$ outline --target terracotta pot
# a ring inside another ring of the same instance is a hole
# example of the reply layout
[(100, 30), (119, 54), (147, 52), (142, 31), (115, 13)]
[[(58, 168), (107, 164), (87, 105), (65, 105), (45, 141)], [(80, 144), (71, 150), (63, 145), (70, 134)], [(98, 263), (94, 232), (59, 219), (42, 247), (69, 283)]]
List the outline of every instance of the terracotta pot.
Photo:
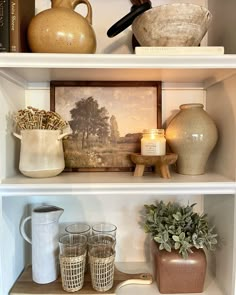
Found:
[(203, 104), (194, 103), (192, 104), (184, 104), (180, 106), (180, 111), (171, 121), (166, 130), (166, 136), (167, 142), (174, 153), (178, 154), (177, 167), (177, 172), (181, 174), (190, 175), (197, 175), (204, 174), (207, 161), (217, 141), (218, 136), (215, 124), (211, 118), (203, 109)]
[(164, 250), (159, 251), (159, 244), (152, 241), (151, 245), (152, 257), (153, 255), (154, 274), (158, 288), (160, 292), (165, 294), (182, 293), (199, 293), (203, 292), (204, 283), (205, 279), (207, 262), (205, 252), (201, 249), (193, 249), (194, 253), (190, 253), (188, 259), (185, 259), (175, 250), (168, 252)]
[[(95, 53), (96, 47), (96, 39), (94, 31), (91, 25), (92, 23), (92, 8), (88, 0), (52, 0), (52, 8), (41, 12), (34, 17), (31, 22), (28, 29), (28, 37), (29, 45), (32, 51), (38, 53)], [(75, 7), (82, 3), (87, 5), (88, 12), (86, 17), (84, 17), (74, 11)]]

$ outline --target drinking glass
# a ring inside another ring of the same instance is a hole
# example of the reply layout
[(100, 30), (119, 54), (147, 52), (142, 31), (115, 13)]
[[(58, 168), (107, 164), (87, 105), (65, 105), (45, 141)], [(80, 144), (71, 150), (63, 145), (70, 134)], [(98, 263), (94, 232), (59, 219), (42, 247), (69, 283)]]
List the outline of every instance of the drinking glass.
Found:
[(74, 292), (79, 290), (83, 287), (86, 258), (87, 248), (87, 236), (80, 234), (65, 234), (59, 238), (59, 243), (60, 253), (59, 257), (61, 273), (62, 285), (63, 289), (68, 292)]
[[(65, 228), (65, 230), (66, 232), (73, 235), (76, 234), (83, 234), (87, 236), (87, 238), (89, 237), (91, 232), (91, 226), (85, 223), (74, 223), (69, 225)], [(86, 258), (85, 273), (89, 269), (89, 265), (88, 256)]]
[(85, 223), (76, 223), (68, 225), (65, 229), (66, 232), (70, 234), (85, 234), (87, 236), (91, 235), (90, 234), (90, 229), (91, 229), (90, 225), (89, 225)]
[(116, 234), (117, 228), (114, 224), (108, 223), (98, 223), (92, 226), (92, 234), (100, 234), (98, 233), (108, 234), (113, 236), (116, 237)]
[(92, 286), (94, 290), (104, 292), (112, 288), (114, 280), (114, 273), (115, 251), (115, 240), (114, 236), (110, 235), (102, 234), (97, 234), (89, 237), (88, 242), (88, 248), (90, 267)]

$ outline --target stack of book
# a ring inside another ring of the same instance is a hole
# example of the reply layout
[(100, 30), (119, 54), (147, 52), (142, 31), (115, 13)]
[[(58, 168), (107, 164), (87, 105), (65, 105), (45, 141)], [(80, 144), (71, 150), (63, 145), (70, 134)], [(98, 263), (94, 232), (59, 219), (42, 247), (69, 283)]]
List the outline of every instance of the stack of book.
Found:
[(27, 29), (29, 24), (31, 20), (35, 14), (35, 0), (0, 0), (0, 52), (30, 52), (28, 45), (27, 38)]

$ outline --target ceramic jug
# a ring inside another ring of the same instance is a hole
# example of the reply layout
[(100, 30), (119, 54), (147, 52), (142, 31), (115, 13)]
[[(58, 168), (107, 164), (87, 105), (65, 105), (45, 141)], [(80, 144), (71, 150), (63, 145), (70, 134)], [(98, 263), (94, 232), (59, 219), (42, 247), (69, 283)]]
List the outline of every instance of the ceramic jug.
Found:
[[(31, 216), (24, 219), (21, 224), (20, 229), (21, 234), (26, 241), (32, 244), (32, 277), (34, 282), (41, 284), (46, 284), (56, 280), (58, 275), (58, 244), (59, 226), (58, 222), (60, 217), (64, 210), (61, 208), (53, 206), (41, 206), (34, 209)], [(25, 223), (31, 219), (31, 232), (32, 240), (28, 237), (25, 231)]]
[(166, 139), (172, 151), (178, 155), (177, 166), (177, 172), (186, 175), (197, 175), (204, 174), (207, 161), (212, 151), (216, 144), (218, 138), (218, 134), (216, 126), (213, 120), (203, 108), (203, 105), (198, 103), (180, 105), (180, 110), (177, 114), (171, 121), (166, 130)]
[(21, 140), (20, 158), (19, 169), (24, 176), (40, 178), (41, 177), (50, 177), (55, 176), (62, 172), (65, 166), (62, 139), (65, 136), (69, 134), (67, 133), (61, 134), (61, 130), (49, 130), (34, 129), (30, 130), (21, 130), (21, 134), (12, 133)]
[[(38, 14), (32, 19), (28, 28), (28, 40), (30, 48), (32, 52), (41, 53), (95, 53), (96, 49), (96, 40), (95, 33), (92, 27), (92, 7), (88, 0), (52, 0), (52, 8), (43, 11)], [(74, 11), (77, 5), (82, 3), (86, 4), (87, 8), (87, 15), (85, 17)]]

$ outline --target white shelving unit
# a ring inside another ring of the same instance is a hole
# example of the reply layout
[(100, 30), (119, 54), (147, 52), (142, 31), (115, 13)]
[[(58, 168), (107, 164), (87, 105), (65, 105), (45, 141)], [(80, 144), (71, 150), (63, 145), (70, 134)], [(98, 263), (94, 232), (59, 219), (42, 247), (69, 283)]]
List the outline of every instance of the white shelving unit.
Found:
[[(227, 22), (235, 10), (234, 1), (228, 1), (226, 6), (222, 9), (221, 0), (196, 0), (191, 2), (208, 5), (215, 17), (214, 22), (222, 25), (220, 30), (213, 29), (209, 31), (209, 44), (225, 46), (226, 55), (222, 56), (160, 57), (136, 56), (126, 52), (117, 53), (119, 48), (110, 54), (106, 54), (108, 48), (113, 43), (120, 44), (121, 40), (127, 40), (126, 33), (114, 40), (104, 40), (104, 51), (100, 43), (98, 55), (59, 54), (5, 53), (0, 54), (0, 190), (0, 295), (7, 295), (12, 286), (23, 269), (30, 261), (30, 247), (26, 245), (19, 233), (19, 225), (22, 218), (30, 214), (32, 208), (38, 204), (50, 203), (64, 208), (64, 212), (60, 220), (62, 230), (65, 223), (77, 221), (91, 222), (106, 221), (114, 223), (118, 226), (117, 243), (117, 262), (126, 262), (126, 270), (136, 272), (146, 268), (150, 261), (147, 237), (140, 226), (141, 212), (144, 204), (163, 199), (167, 201), (178, 201), (184, 203), (197, 203), (196, 210), (208, 213), (211, 222), (215, 224), (220, 238), (220, 245), (216, 252), (208, 254), (208, 274), (203, 295), (235, 295), (236, 233), (235, 217), (236, 213), (235, 201), (236, 193), (235, 173), (236, 159), (236, 102), (235, 98), (236, 88), (236, 47), (233, 35), (236, 25), (229, 26)], [(148, 173), (139, 179), (128, 172), (74, 173), (63, 173), (57, 177), (44, 179), (29, 179), (18, 173), (19, 143), (12, 135), (13, 129), (11, 116), (15, 111), (28, 105), (48, 109), (50, 99), (49, 86), (50, 80), (81, 80), (126, 81), (159, 80), (163, 81), (162, 106), (163, 123), (165, 127), (181, 103), (194, 102), (202, 102), (207, 111), (215, 121), (219, 132), (219, 141), (209, 160), (206, 174), (199, 176), (185, 176), (171, 172), (172, 178), (167, 180)], [(94, 25), (99, 36), (130, 8), (130, 2), (126, 0), (118, 2), (113, 1), (114, 16), (109, 15), (109, 24), (95, 19)], [(118, 291), (119, 295), (148, 294), (159, 294), (155, 282), (150, 286), (127, 286)], [(106, 1), (94, 1), (90, 1), (97, 12), (102, 12)], [(40, 1), (35, 1), (40, 10), (50, 5), (50, 0), (44, 0), (42, 6)], [(134, 265), (140, 262), (144, 263), (138, 267)], [(119, 13), (118, 7), (124, 5)], [(223, 31), (225, 38), (221, 38)]]
[(43, 195), (63, 195), (67, 194), (76, 195), (108, 195), (112, 194), (121, 195), (142, 195), (146, 194), (167, 195), (175, 195), (180, 194), (184, 195), (195, 194), (235, 194), (235, 182), (222, 176), (212, 173), (207, 173), (200, 176), (192, 176), (184, 177), (181, 175), (173, 173), (171, 179), (163, 179), (149, 173), (143, 177), (133, 177), (132, 173), (126, 172), (110, 172), (90, 173), (84, 172), (76, 173), (69, 173), (65, 172), (54, 178), (36, 179), (25, 178), (24, 176), (18, 175), (15, 177), (5, 179), (2, 181), (1, 190), (5, 195), (23, 196), (36, 194)]
[[(234, 55), (214, 56), (164, 56), (160, 57), (146, 56), (138, 56), (127, 54), (121, 54), (105, 55), (101, 54), (89, 55), (83, 55), (63, 54), (63, 58), (58, 54), (41, 54), (21, 53), (20, 55), (16, 53), (2, 53), (0, 62), (1, 74), (7, 78), (13, 79), (19, 84), (27, 88), (36, 84), (48, 82), (51, 80), (73, 80), (77, 79), (84, 80), (110, 80), (111, 74), (114, 81), (115, 80), (161, 80), (167, 83), (193, 83), (198, 86), (207, 87), (233, 76), (236, 72), (236, 60)], [(178, 74), (181, 68), (181, 75)]]

